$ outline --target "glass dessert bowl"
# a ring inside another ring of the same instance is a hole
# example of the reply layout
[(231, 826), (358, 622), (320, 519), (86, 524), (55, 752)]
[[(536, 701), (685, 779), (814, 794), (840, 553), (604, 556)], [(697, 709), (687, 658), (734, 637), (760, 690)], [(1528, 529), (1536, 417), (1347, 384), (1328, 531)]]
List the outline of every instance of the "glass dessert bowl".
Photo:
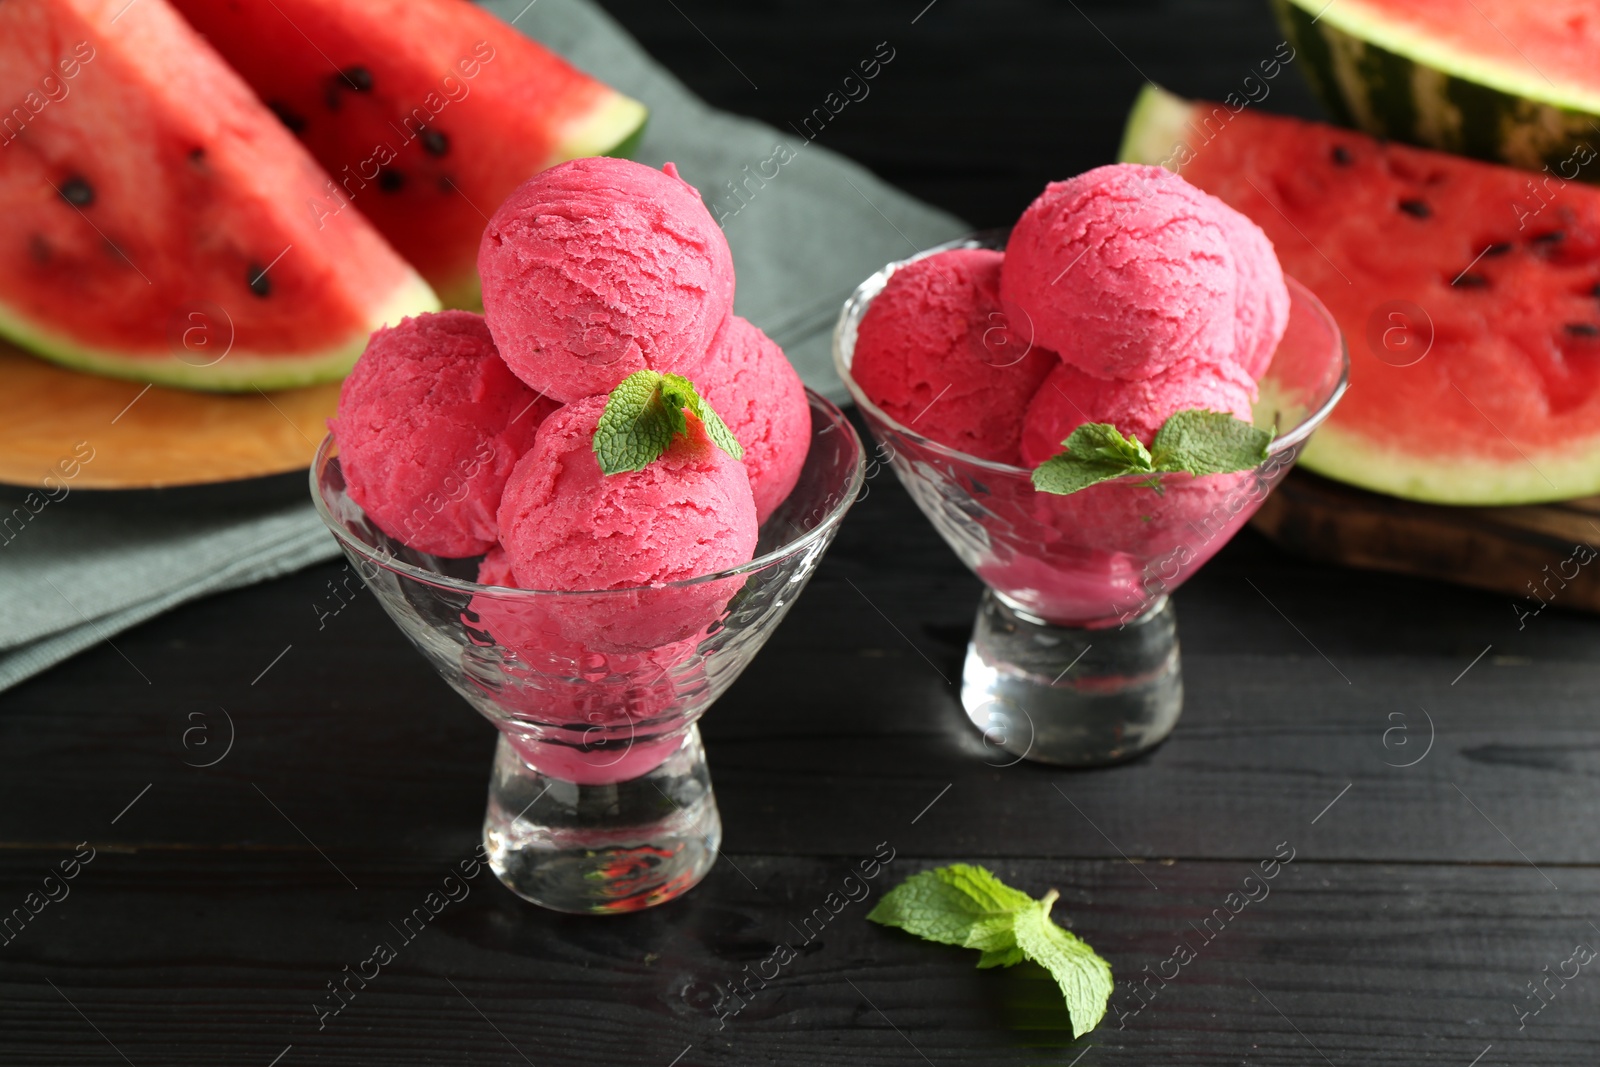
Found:
[(898, 268), (927, 256), (959, 248), (1005, 248), (1005, 234), (986, 233), (948, 243), (887, 266), (863, 282), (845, 303), (834, 334), (834, 363), (890, 466), (941, 536), (986, 586), (965, 660), (961, 689), (963, 709), (988, 743), (1020, 758), (1068, 766), (1093, 766), (1129, 759), (1165, 740), (1182, 712), (1182, 682), (1175, 614), (1169, 595), (1225, 544), (1248, 520), (1293, 464), (1308, 437), (1329, 415), (1347, 386), (1348, 360), (1337, 324), (1315, 296), (1291, 278), (1289, 325), (1260, 384), (1252, 421), (1275, 434), (1265, 461), (1252, 470), (1198, 477), (1186, 474), (1129, 475), (1063, 496), (1037, 491), (1026, 468), (975, 457), (931, 440), (881, 411), (850, 375), (857, 330), (872, 301)]
[(669, 900), (695, 885), (716, 861), (722, 829), (696, 722), (751, 661), (799, 596), (863, 484), (862, 443), (838, 407), (808, 390), (812, 428), (808, 455), (794, 490), (763, 524), (754, 560), (730, 570), (654, 586), (587, 592), (552, 592), (507, 588), (477, 583), (480, 559), (444, 559), (417, 552), (383, 533), (349, 497), (333, 438), (323, 441), (311, 469), (312, 494), (319, 513), (385, 610), (452, 688), (499, 729), (483, 834), (491, 866), (502, 882), (523, 898), (559, 911), (597, 913), (632, 911)]

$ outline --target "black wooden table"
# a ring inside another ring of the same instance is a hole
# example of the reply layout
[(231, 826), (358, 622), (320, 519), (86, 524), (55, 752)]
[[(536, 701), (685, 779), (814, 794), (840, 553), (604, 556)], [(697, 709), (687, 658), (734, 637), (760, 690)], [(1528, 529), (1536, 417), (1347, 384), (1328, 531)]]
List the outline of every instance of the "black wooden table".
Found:
[[(646, 913), (607, 919), (564, 918), (522, 904), (485, 873), (408, 941), (397, 928), (476, 846), (493, 733), (438, 680), (366, 596), (320, 626), (316, 611), (339, 564), (187, 606), (0, 697), (0, 914), (20, 906), (65, 864), (75, 875), (0, 952), (0, 1061), (7, 1065), (592, 1064), (1085, 1064), (1595, 1064), (1600, 980), (1571, 962), (1577, 945), (1599, 946), (1600, 835), (1599, 622), (1550, 610), (1520, 629), (1506, 600), (1442, 586), (1300, 564), (1246, 531), (1177, 596), (1189, 698), (1168, 744), (1132, 766), (1078, 774), (1002, 762), (962, 718), (953, 690), (978, 590), (887, 474), (879, 474), (783, 629), (702, 725), (726, 827), (726, 856), (691, 895)], [(619, 0), (611, 10), (708, 99), (780, 124), (806, 112), (881, 39), (895, 44), (897, 62), (824, 138), (902, 185), (983, 225), (1007, 223), (1044, 182), (1108, 159), (1141, 73), (1188, 93), (1226, 94), (1279, 39), (1257, 0), (1185, 4), (936, 1), (876, 5)], [(863, 920), (877, 894), (919, 868), (957, 860), (982, 862), (1035, 895), (1059, 887), (1058, 914), (1111, 960), (1120, 984), (1101, 1029), (1074, 1042), (1052, 984), (1038, 968), (976, 972), (973, 953), (926, 944)], [(723, 990), (796, 933), (860, 859), (893, 850), (886, 872), (735, 1014)], [(334, 1016), (316, 1010), (380, 940), (398, 946), (397, 958)], [(1301, 84), (1281, 77), (1271, 106), (1308, 107)], [(1291, 855), (1269, 883), (1245, 881), (1263, 859)]]

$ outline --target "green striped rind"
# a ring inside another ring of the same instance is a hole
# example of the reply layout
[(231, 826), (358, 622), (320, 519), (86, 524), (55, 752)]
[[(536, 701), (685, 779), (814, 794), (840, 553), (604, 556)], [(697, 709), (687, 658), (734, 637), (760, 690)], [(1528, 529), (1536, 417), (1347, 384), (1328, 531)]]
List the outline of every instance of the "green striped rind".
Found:
[(609, 89), (586, 114), (564, 125), (547, 165), (551, 165), (575, 158), (630, 153), (641, 135), (648, 118), (648, 109), (641, 103)]
[(1378, 136), (1535, 170), (1567, 164), (1561, 175), (1600, 181), (1600, 173), (1575, 172), (1571, 160), (1579, 145), (1600, 143), (1600, 92), (1584, 88), (1552, 86), (1530, 68), (1518, 69), (1450, 51), (1439, 43), (1405, 28), (1388, 25), (1368, 5), (1350, 0), (1270, 0), (1307, 79), (1335, 121)]
[(372, 330), (399, 322), (402, 318), (440, 309), (439, 299), (420, 276), (412, 271), (384, 306), (373, 311), (369, 329), (359, 330), (325, 348), (313, 352), (267, 354), (232, 351), (210, 366), (197, 366), (172, 355), (152, 358), (83, 344), (61, 331), (31, 321), (0, 301), (0, 335), (44, 359), (75, 369), (103, 376), (208, 392), (239, 392), (300, 387), (343, 379), (363, 352)]
[(646, 114), (632, 133), (619, 143), (602, 154), (617, 158), (632, 159), (643, 139), (648, 125), (648, 114)]
[(1600, 491), (1600, 443), (1590, 438), (1560, 452), (1530, 453), (1525, 457), (1506, 460), (1481, 460), (1468, 457), (1419, 457), (1384, 447), (1382, 442), (1329, 421), (1312, 434), (1298, 460), (1299, 465), (1331, 479), (1410, 500), (1458, 506), (1498, 506), (1543, 503), (1589, 496)]
[[(1505, 505), (1549, 502), (1600, 493), (1600, 442), (1561, 443), (1557, 449), (1508, 460), (1482, 460), (1469, 457), (1422, 457), (1388, 447), (1378, 438), (1340, 425), (1338, 411), (1309, 438), (1297, 462), (1308, 469), (1345, 483), (1407, 499), (1454, 505)], [(1122, 162), (1162, 165), (1181, 173), (1181, 163), (1203, 148), (1202, 114), (1193, 102), (1146, 84), (1130, 113), (1118, 157)]]
[(1188, 100), (1170, 93), (1153, 84), (1146, 84), (1137, 98), (1128, 118), (1118, 156), (1120, 162), (1164, 166), (1173, 171), (1180, 169), (1177, 165), (1189, 149), (1190, 120), (1197, 108)]

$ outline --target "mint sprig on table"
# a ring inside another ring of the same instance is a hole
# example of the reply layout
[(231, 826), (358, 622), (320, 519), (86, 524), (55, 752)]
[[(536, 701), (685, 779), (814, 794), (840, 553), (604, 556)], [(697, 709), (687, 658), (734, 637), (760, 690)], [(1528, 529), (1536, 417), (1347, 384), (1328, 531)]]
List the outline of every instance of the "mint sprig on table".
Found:
[(1046, 968), (1055, 979), (1065, 999), (1075, 1038), (1094, 1028), (1103, 1019), (1114, 985), (1110, 966), (1085, 943), (1052, 921), (1050, 911), (1059, 894), (1052, 888), (1041, 901), (1008, 886), (982, 866), (957, 864), (916, 874), (889, 892), (867, 916), (868, 920), (901, 929), (928, 940), (980, 950), (977, 968), (1008, 967), (1031, 958)]
[(1131, 474), (1151, 474), (1148, 486), (1160, 492), (1159, 474), (1183, 472), (1198, 476), (1252, 469), (1266, 460), (1273, 434), (1221, 412), (1192, 409), (1175, 413), (1166, 420), (1147, 449), (1139, 440), (1126, 437), (1109, 423), (1088, 423), (1078, 426), (1063, 443), (1066, 450), (1037, 467), (1032, 474), (1033, 485), (1040, 491), (1060, 495), (1070, 494), (1108, 480)]
[(730, 430), (688, 378), (674, 374), (642, 369), (626, 378), (610, 394), (593, 438), (593, 448), (604, 475), (642, 470), (669, 449), (675, 436), (688, 431), (686, 411), (698, 417), (712, 442), (735, 459), (743, 459), (743, 449)]

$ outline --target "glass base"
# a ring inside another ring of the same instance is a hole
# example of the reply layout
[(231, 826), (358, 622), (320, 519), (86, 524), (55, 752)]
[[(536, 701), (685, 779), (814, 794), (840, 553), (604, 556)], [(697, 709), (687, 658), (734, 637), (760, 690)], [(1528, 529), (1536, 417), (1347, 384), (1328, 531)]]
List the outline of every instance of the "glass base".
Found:
[(999, 754), (998, 766), (1024, 759), (1063, 766), (1087, 767), (1124, 761), (1152, 748), (1171, 734), (1182, 708), (1182, 684), (1174, 608), (1164, 597), (1141, 616), (1119, 628), (1091, 629), (1054, 625), (1015, 609), (986, 588), (963, 670), (962, 701), (968, 717), (983, 733), (985, 747)]
[(498, 741), (483, 834), (491, 869), (508, 888), (528, 901), (557, 911), (592, 914), (629, 912), (663, 903), (689, 890), (706, 875), (717, 859), (722, 830), (698, 728), (691, 725), (677, 751), (649, 773), (630, 780), (606, 784), (586, 785), (542, 774), (521, 759), (503, 734)]

